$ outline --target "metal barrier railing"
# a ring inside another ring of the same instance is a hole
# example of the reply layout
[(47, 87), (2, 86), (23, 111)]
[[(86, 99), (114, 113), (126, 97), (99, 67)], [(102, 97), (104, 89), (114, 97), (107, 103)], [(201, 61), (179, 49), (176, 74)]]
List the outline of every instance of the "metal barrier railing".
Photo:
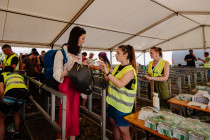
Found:
[[(99, 127), (100, 125), (101, 127), (102, 135), (101, 139), (104, 140), (106, 140), (107, 139), (106, 134), (106, 92), (105, 81), (102, 74), (94, 73), (93, 74), (94, 81), (95, 79), (99, 79), (105, 82), (100, 83), (102, 84), (100, 85), (96, 85), (95, 84), (94, 89), (96, 89), (101, 92), (98, 92), (100, 93), (93, 91), (91, 95), (88, 96), (88, 110), (81, 107), (85, 113), (93, 117), (97, 120), (100, 121)], [(100, 96), (101, 98), (101, 115), (99, 115), (93, 112), (92, 106), (93, 95)], [(85, 117), (92, 121), (94, 120), (92, 120), (85, 115), (82, 115)], [(95, 123), (97, 123), (96, 121)]]
[[(66, 134), (66, 105), (67, 99), (66, 95), (63, 94), (49, 87), (45, 84), (42, 83), (38, 81), (33, 79), (33, 78), (26, 76), (25, 76), (28, 89), (29, 89), (29, 81), (30, 81), (37, 85), (38, 87), (43, 89), (50, 93), (51, 93), (51, 111), (50, 115), (34, 100), (32, 96), (29, 97), (32, 102), (33, 102), (35, 106), (43, 115), (50, 123), (55, 129), (59, 134), (60, 132), (61, 138), (63, 140), (65, 140)], [(61, 112), (61, 127), (55, 120), (55, 97), (57, 97), (61, 99), (62, 107)], [(24, 113), (26, 112), (24, 111), (23, 111)], [(25, 114), (24, 115), (25, 117)]]

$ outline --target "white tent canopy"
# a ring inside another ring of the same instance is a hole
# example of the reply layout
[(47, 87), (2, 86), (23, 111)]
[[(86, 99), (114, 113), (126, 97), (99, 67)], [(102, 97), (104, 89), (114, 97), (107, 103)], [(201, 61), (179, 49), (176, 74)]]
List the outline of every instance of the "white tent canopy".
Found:
[(145, 51), (154, 46), (159, 46), (166, 50), (206, 49), (210, 47), (210, 0), (134, 0), (130, 1), (126, 0), (48, 0), (0, 0), (0, 45), (7, 43), (11, 44), (12, 46), (37, 47), (41, 47), (60, 46), (68, 41), (70, 30), (75, 26), (81, 26), (87, 31), (86, 42), (83, 46), (84, 48), (89, 49), (113, 50), (118, 46), (122, 44), (129, 44), (133, 45), (136, 51)]

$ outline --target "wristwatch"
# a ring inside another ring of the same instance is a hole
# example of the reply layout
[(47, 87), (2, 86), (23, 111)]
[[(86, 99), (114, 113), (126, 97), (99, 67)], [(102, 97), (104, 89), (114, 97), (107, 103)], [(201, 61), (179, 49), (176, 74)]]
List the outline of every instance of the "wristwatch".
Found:
[(111, 75), (110, 71), (106, 74), (107, 78), (110, 73)]

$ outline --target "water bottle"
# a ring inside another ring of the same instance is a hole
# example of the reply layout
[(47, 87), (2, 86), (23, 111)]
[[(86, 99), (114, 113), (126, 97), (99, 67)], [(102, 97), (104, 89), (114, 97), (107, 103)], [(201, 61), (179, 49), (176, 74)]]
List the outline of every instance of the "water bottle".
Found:
[(160, 110), (160, 103), (158, 95), (159, 94), (154, 92), (153, 95), (153, 107), (158, 110)]

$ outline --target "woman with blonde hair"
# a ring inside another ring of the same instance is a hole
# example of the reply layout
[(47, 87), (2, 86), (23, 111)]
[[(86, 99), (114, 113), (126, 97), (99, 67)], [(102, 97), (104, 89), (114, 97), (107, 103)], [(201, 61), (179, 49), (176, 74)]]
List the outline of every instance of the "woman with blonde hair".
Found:
[(168, 80), (169, 74), (169, 62), (163, 59), (162, 58), (162, 49), (158, 47), (152, 47), (150, 50), (150, 55), (152, 59), (154, 59), (153, 61), (149, 62), (148, 73), (146, 79), (155, 81), (154, 82), (154, 92), (157, 92), (159, 95), (160, 100), (160, 104), (162, 107), (169, 108), (169, 103), (168, 105), (167, 101), (169, 98), (169, 93), (168, 86), (166, 82)]

